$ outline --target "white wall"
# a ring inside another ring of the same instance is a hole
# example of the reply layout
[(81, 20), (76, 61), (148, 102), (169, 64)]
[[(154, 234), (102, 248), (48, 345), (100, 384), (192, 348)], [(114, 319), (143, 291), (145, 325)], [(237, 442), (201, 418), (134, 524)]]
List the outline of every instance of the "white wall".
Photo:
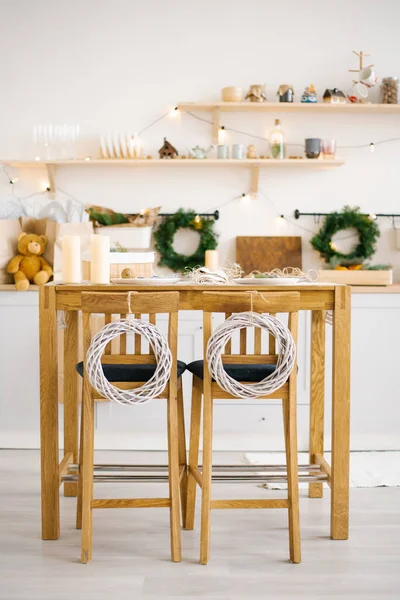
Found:
[[(323, 2), (309, 0), (287, 2), (222, 0), (189, 1), (79, 0), (56, 2), (49, 0), (0, 0), (0, 52), (2, 57), (0, 107), (0, 158), (33, 158), (35, 151), (31, 140), (34, 123), (80, 123), (82, 132), (80, 155), (97, 155), (99, 133), (109, 128), (137, 131), (179, 101), (218, 99), (221, 86), (266, 82), (271, 101), (280, 83), (293, 83), (297, 100), (305, 85), (314, 82), (320, 95), (327, 86), (349, 89), (352, 80), (348, 70), (358, 65), (352, 49), (369, 51), (379, 77), (400, 75), (399, 3), (395, 0), (378, 1), (366, 0)], [(94, 167), (89, 170), (68, 167), (59, 171), (58, 186), (81, 200), (132, 212), (144, 206), (162, 204), (164, 212), (181, 207), (204, 211), (225, 203), (248, 189), (249, 177), (247, 170), (226, 169), (157, 171)], [(304, 211), (340, 209), (344, 204), (359, 205), (366, 212), (400, 212), (398, 192), (398, 165), (400, 142), (377, 147), (373, 155), (368, 149), (340, 151), (347, 165), (330, 171), (305, 173), (294, 170), (263, 170), (260, 187), (288, 218), (296, 207)], [(283, 126), (289, 142), (301, 142), (306, 136), (335, 137), (339, 144), (357, 144), (400, 135), (400, 117), (371, 115), (282, 115)], [(283, 231), (277, 231), (273, 206), (263, 196), (245, 205), (239, 200), (221, 208), (220, 247), (222, 255), (233, 260), (235, 235), (302, 235), (306, 268), (318, 263), (318, 256), (308, 247), (309, 234), (288, 223)], [(154, 154), (165, 135), (184, 152), (188, 146), (209, 144), (211, 127), (184, 115), (179, 122), (163, 121), (143, 136), (147, 152)], [(224, 115), (224, 123), (264, 136), (271, 129), (275, 114), (252, 115)], [(395, 263), (400, 278), (400, 257), (391, 223), (380, 219), (382, 235), (375, 261)], [(17, 194), (33, 192), (46, 176), (36, 171), (20, 173)], [(8, 181), (0, 176), (0, 200), (10, 191)], [(303, 219), (297, 224), (313, 231), (317, 228), (312, 219)], [(252, 140), (236, 135), (230, 141), (247, 142)]]

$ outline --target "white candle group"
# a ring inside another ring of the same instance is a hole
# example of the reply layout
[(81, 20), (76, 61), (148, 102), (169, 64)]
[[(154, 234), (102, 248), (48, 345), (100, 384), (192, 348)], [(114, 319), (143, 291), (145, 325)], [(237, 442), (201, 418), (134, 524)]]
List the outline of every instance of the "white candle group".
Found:
[(211, 270), (216, 270), (218, 267), (218, 254), (217, 250), (206, 250), (205, 253), (205, 267), (209, 268)]
[(91, 260), (90, 279), (91, 283), (100, 284), (108, 284), (110, 281), (110, 238), (107, 236), (97, 235), (91, 235)]
[(80, 236), (66, 235), (62, 237), (62, 281), (65, 283), (81, 283), (81, 240)]

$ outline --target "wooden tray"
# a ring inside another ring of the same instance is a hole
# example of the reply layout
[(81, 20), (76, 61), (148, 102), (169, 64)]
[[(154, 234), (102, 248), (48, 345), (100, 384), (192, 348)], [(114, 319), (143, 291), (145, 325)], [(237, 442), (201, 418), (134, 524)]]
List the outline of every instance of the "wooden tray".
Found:
[(393, 281), (393, 270), (361, 270), (357, 271), (351, 270), (318, 270), (319, 282), (324, 283), (336, 283), (352, 285), (369, 286), (385, 286), (392, 285)]

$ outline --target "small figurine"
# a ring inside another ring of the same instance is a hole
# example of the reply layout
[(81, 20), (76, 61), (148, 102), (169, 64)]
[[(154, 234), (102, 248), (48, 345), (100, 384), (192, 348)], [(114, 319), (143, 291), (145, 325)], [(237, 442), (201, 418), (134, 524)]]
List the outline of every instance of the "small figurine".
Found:
[(301, 98), (301, 102), (304, 103), (317, 103), (318, 101), (317, 94), (315, 88), (313, 84), (309, 84), (311, 85), (306, 87)]
[(213, 149), (213, 145), (206, 149), (202, 148), (197, 145), (197, 146), (191, 149), (191, 151), (189, 148), (189, 152), (192, 158), (197, 159), (206, 159), (207, 157), (207, 153), (211, 151)]
[(256, 159), (258, 158), (255, 146), (253, 144), (249, 144), (247, 149), (247, 153), (246, 155), (247, 159)]
[(342, 91), (337, 88), (332, 88), (334, 89), (326, 89), (323, 96), (323, 101), (326, 103), (339, 104), (343, 104), (347, 103), (346, 97), (344, 93)]
[(166, 138), (164, 138), (164, 142), (163, 146), (158, 150), (160, 159), (169, 159), (174, 158), (178, 156), (178, 151), (168, 142)]
[(285, 102), (292, 103), (294, 98), (294, 90), (292, 85), (286, 84), (281, 84), (278, 89), (277, 94), (279, 97), (279, 101), (281, 102)]
[(251, 85), (249, 90), (245, 98), (250, 100), (252, 102), (265, 102), (267, 99), (267, 97), (265, 89), (265, 85), (258, 84), (255, 84)]

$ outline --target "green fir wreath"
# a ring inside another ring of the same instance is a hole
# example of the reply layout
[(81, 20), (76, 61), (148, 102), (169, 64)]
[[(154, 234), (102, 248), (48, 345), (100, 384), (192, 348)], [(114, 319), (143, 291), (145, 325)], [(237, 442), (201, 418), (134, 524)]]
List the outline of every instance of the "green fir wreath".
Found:
[[(352, 208), (346, 205), (341, 212), (334, 212), (326, 216), (324, 223), (319, 232), (311, 240), (311, 245), (325, 260), (331, 266), (341, 265), (345, 266), (357, 264), (361, 264), (375, 253), (376, 249), (376, 242), (381, 233), (375, 220), (368, 216), (361, 213), (359, 207)], [(359, 238), (357, 246), (348, 254), (340, 253), (332, 242), (332, 238), (338, 231), (354, 228), (357, 230)]]
[[(217, 235), (214, 230), (214, 220), (210, 219), (198, 217), (197, 213), (192, 210), (187, 210), (179, 209), (176, 213), (164, 219), (155, 232), (154, 236), (156, 243), (156, 249), (160, 256), (159, 265), (166, 266), (176, 272), (181, 272), (188, 268), (193, 268), (204, 264), (206, 250), (214, 250), (217, 246)], [(198, 232), (200, 237), (198, 246), (195, 252), (191, 255), (185, 255), (177, 253), (173, 247), (173, 242), (175, 234), (180, 228), (187, 228)]]

